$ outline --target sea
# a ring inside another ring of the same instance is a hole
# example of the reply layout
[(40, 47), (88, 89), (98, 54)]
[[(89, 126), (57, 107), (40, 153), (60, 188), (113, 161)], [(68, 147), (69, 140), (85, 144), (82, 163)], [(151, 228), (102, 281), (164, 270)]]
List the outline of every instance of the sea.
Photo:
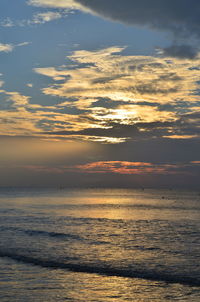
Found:
[(0, 302), (53, 302), (57, 301), (86, 302), (113, 302), (132, 301), (136, 302), (157, 301), (189, 301), (200, 302), (200, 193), (196, 191), (179, 190), (129, 189), (70, 189), (58, 188), (54, 189), (8, 188), (0, 188)]

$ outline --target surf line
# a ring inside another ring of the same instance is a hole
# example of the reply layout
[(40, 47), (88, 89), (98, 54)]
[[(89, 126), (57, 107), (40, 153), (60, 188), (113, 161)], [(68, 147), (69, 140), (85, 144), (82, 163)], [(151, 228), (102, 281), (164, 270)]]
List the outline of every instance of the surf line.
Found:
[(68, 263), (56, 262), (58, 261), (44, 260), (24, 255), (21, 255), (5, 251), (0, 251), (0, 257), (5, 258), (9, 258), (19, 262), (51, 269), (65, 269), (69, 271), (85, 273), (102, 275), (107, 276), (115, 276), (124, 278), (143, 279), (153, 281), (158, 281), (167, 283), (180, 284), (192, 286), (200, 287), (200, 280), (189, 276), (172, 275), (164, 273), (165, 272), (160, 273), (153, 271), (146, 271), (123, 269), (113, 268), (109, 266), (104, 266), (100, 267), (94, 266), (89, 266), (84, 264)]

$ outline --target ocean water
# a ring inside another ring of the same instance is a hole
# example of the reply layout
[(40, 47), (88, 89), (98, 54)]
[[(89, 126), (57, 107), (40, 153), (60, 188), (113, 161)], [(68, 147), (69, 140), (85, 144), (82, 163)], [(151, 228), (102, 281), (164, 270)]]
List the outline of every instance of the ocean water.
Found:
[(187, 191), (163, 190), (90, 189), (86, 190), (62, 190), (0, 189), (0, 302), (24, 301), (35, 302), (68, 301), (79, 302), (144, 301), (200, 301), (200, 192)]

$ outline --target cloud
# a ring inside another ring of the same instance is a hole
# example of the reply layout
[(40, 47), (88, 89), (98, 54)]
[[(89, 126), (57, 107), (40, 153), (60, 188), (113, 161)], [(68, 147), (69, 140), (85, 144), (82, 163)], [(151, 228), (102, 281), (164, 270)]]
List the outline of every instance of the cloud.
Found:
[(157, 102), (168, 103), (169, 99), (178, 99), (185, 98), (186, 94), (191, 101), (194, 96), (189, 92), (196, 90), (198, 85), (196, 84), (197, 74), (196, 70), (190, 70), (194, 63), (189, 60), (187, 62), (174, 59), (170, 61), (161, 58), (148, 56), (124, 56), (119, 54), (124, 48), (114, 47), (97, 51), (76, 51), (69, 57), (76, 65), (72, 68), (63, 67), (59, 69), (53, 67), (45, 68), (36, 68), (35, 70), (37, 73), (51, 77), (55, 80), (65, 80), (65, 83), (53, 85), (43, 89), (43, 92), (48, 95), (52, 95), (69, 98), (70, 97), (79, 99), (80, 109), (81, 103), (80, 99), (89, 99), (89, 107), (91, 104), (91, 99), (97, 100), (100, 96), (115, 101), (130, 101), (130, 102), (146, 100), (150, 102)]
[[(7, 164), (0, 164), (2, 174), (1, 182), (3, 186), (10, 185), (28, 186), (33, 185), (31, 186), (64, 187), (68, 188), (73, 187), (113, 188), (150, 188), (154, 187), (171, 188), (194, 188), (198, 189), (199, 170), (199, 164), (193, 164), (189, 162), (182, 163), (180, 162), (169, 164), (145, 162), (110, 161), (91, 162), (80, 165), (71, 164), (63, 165), (56, 162), (55, 157), (53, 162), (38, 161), (23, 160), (22, 162), (14, 163), (17, 162), (12, 160)], [(67, 161), (74, 161), (70, 156)], [(20, 175), (20, 178), (16, 177), (16, 175)]]
[[(75, 51), (68, 58), (72, 62), (68, 65), (64, 65), (57, 67), (40, 67), (33, 69), (38, 75), (48, 77), (52, 79), (50, 84), (45, 86), (41, 91), (46, 95), (55, 96), (55, 104), (50, 106), (37, 104), (31, 104), (29, 96), (25, 96), (18, 92), (0, 91), (4, 95), (0, 107), (1, 128), (4, 135), (35, 135), (55, 139), (90, 140), (103, 143), (121, 143), (132, 140), (144, 140), (162, 137), (170, 139), (187, 138), (199, 138), (199, 119), (196, 113), (200, 111), (198, 89), (199, 71), (200, 58), (195, 60), (146, 56), (123, 55), (124, 48), (112, 47), (95, 51)], [(17, 46), (28, 45), (25, 41)], [(30, 82), (27, 87), (32, 87)]]
[[(64, 110), (59, 109), (57, 106), (45, 106), (38, 104), (31, 104), (30, 101), (31, 97), (23, 95), (19, 92), (13, 91), (0, 90), (1, 97), (0, 104), (0, 121), (1, 135), (24, 136), (38, 136), (46, 138), (49, 137), (42, 132), (47, 131), (51, 132), (53, 131), (57, 131), (64, 127), (67, 127), (73, 131), (78, 131), (87, 127), (92, 126), (92, 121), (89, 121), (88, 117), (83, 115), (69, 114)], [(54, 139), (52, 135), (50, 139)]]
[(172, 0), (159, 0), (161, 1), (153, 0), (152, 1), (146, 0), (127, 0), (123, 1), (117, 0), (112, 0), (108, 1), (104, 0), (101, 1), (97, 0), (89, 1), (91, 0), (79, 0), (75, 1), (81, 4), (85, 7), (90, 9), (102, 16), (125, 23), (146, 26), (160, 30), (160, 29), (169, 30), (179, 34), (191, 33), (198, 36), (200, 35), (200, 30), (199, 32), (200, 24), (199, 17), (200, 7), (200, 3), (195, 0), (188, 1)]
[(26, 86), (30, 88), (34, 87), (33, 86), (33, 84), (31, 83), (27, 83)]
[(153, 0), (123, 0), (125, 1), (117, 0), (91, 0), (63, 0), (59, 1), (53, 0), (29, 0), (29, 4), (34, 6), (54, 8), (65, 8), (73, 11), (74, 9), (100, 16), (107, 19), (135, 26), (144, 27), (160, 31), (170, 32), (173, 34), (171, 38), (174, 40), (182, 43), (183, 39), (188, 44), (178, 45), (180, 46), (174, 45), (163, 50), (163, 54), (165, 54), (173, 57), (190, 58), (195, 58), (197, 54), (198, 48), (191, 45), (195, 44), (198, 46), (194, 39), (200, 39), (200, 19), (199, 21), (200, 6), (199, 2), (195, 0), (190, 1), (186, 0), (182, 1), (178, 0), (159, 0), (161, 1)]
[(13, 136), (22, 135), (34, 135), (34, 133), (38, 132), (37, 123), (42, 119), (41, 114), (36, 113), (34, 116), (29, 110), (33, 106), (35, 105), (30, 105), (29, 101), (31, 97), (23, 95), (18, 92), (14, 91), (10, 91), (0, 90), (1, 97), (0, 106), (0, 121), (1, 135), (9, 135)]
[(16, 45), (15, 47), (27, 46), (28, 45), (32, 43), (30, 42), (26, 42), (28, 41), (24, 42), (23, 42)]
[(195, 48), (189, 45), (172, 45), (172, 46), (161, 49), (159, 49), (159, 53), (163, 55), (164, 56), (169, 57), (173, 57), (183, 59), (192, 59), (190, 60), (197, 59), (198, 57), (198, 49)]
[(65, 10), (61, 10), (59, 11), (48, 11), (35, 13), (32, 17), (33, 18), (27, 19), (17, 20), (13, 20), (9, 18), (5, 18), (4, 20), (0, 22), (0, 26), (9, 28), (10, 27), (18, 26), (21, 27), (34, 25), (45, 24), (45, 23), (60, 19), (67, 16), (70, 12), (70, 11)]
[(58, 0), (60, 1), (54, 0), (29, 0), (28, 3), (30, 5), (36, 6), (39, 7), (43, 7), (60, 8), (69, 8), (71, 9), (75, 8), (79, 8), (81, 7), (79, 3), (73, 0)]
[(33, 16), (32, 20), (29, 21), (29, 24), (43, 24), (47, 22), (48, 22), (62, 18), (62, 14), (58, 12), (57, 12), (48, 11), (43, 13), (38, 13)]
[(186, 163), (188, 164), (183, 163), (165, 164), (159, 163), (155, 164), (148, 162), (140, 162), (118, 161), (100, 161), (98, 162), (93, 162), (76, 166), (72, 169), (74, 169), (83, 173), (99, 173), (101, 174), (110, 173), (126, 175), (142, 175), (149, 174), (153, 175), (158, 174), (164, 175), (181, 174), (190, 174), (188, 167), (190, 168), (194, 163)]
[(15, 25), (13, 21), (8, 17), (7, 18), (0, 22), (0, 26), (5, 27), (9, 27), (7, 28), (12, 27)]
[(14, 48), (15, 47), (11, 44), (6, 44), (0, 43), (0, 52), (7, 52), (5, 53), (12, 52)]
[(191, 161), (192, 164), (196, 164), (199, 165), (200, 163), (200, 161)]
[[(38, 68), (34, 69), (35, 73), (52, 78), (55, 82), (42, 89), (44, 94), (59, 97), (61, 100), (56, 107), (63, 109), (71, 107), (82, 112), (79, 116), (79, 119), (85, 122), (84, 128), (77, 130), (67, 129), (59, 129), (59, 131), (53, 131), (51, 135), (66, 136), (75, 135), (89, 139), (113, 142), (121, 142), (127, 139), (132, 139), (159, 136), (165, 136), (173, 138), (174, 135), (184, 136), (193, 135), (197, 128), (197, 119), (191, 127), (191, 133), (186, 133), (186, 128), (189, 122), (182, 116), (199, 110), (198, 95), (198, 87), (199, 71), (194, 67), (199, 65), (200, 61), (198, 58), (194, 61), (187, 58), (171, 58), (170, 60), (162, 57), (122, 55), (124, 48), (114, 47), (95, 51), (76, 51), (68, 58), (73, 62), (67, 66)], [(152, 128), (153, 123), (157, 123), (157, 127)], [(149, 128), (143, 124), (149, 124)]]
[(158, 175), (168, 176), (177, 175), (194, 175), (196, 168), (198, 171), (199, 161), (186, 162), (166, 163), (156, 163), (146, 162), (126, 161), (114, 160), (112, 161), (98, 161), (86, 163), (85, 164), (73, 165), (67, 164), (69, 165), (24, 165), (23, 168), (37, 173), (54, 174), (62, 174), (71, 173), (92, 175), (105, 174), (127, 175), (132, 176), (130, 175), (142, 176), (149, 175), (153, 176)]
[(55, 132), (44, 132), (44, 134), (52, 136), (61, 136), (65, 137), (70, 136), (86, 137), (89, 140), (97, 141), (101, 141), (105, 143), (112, 143), (116, 144), (131, 140), (148, 139), (163, 136), (168, 134), (168, 130), (171, 130), (177, 124), (174, 122), (151, 122), (143, 123), (137, 122), (133, 124), (128, 125), (115, 122), (107, 123), (104, 128), (97, 128), (97, 127), (82, 129), (84, 130), (74, 131), (66, 130), (62, 131), (62, 130)]
[[(35, 69), (36, 72), (53, 78), (54, 80), (65, 79), (66, 77), (66, 82), (63, 84), (52, 86), (43, 90), (45, 94), (50, 94), (62, 97), (73, 97), (80, 98), (95, 99), (100, 97), (116, 100), (132, 101), (142, 97), (140, 95), (158, 94), (162, 95), (173, 92), (177, 92), (177, 82), (174, 81), (176, 74), (172, 75), (173, 68), (172, 64), (167, 65), (165, 61), (151, 57), (121, 56), (113, 53), (123, 50), (118, 48), (111, 48), (95, 52), (77, 51), (69, 58), (77, 63), (77, 67), (72, 69), (65, 69), (59, 70), (52, 67), (48, 68), (39, 68)], [(153, 63), (157, 62), (160, 62), (159, 68), (154, 67)], [(82, 67), (81, 64), (88, 64), (88, 68), (87, 66)], [(164, 74), (166, 78), (162, 78)], [(154, 70), (154, 75), (151, 74)], [(168, 76), (168, 81), (165, 80)]]
[(12, 106), (16, 108), (19, 107), (23, 107), (27, 105), (28, 105), (28, 104), (30, 97), (19, 94), (21, 93), (15, 92), (8, 92), (4, 90), (0, 90), (0, 93), (3, 93), (9, 97), (8, 100), (12, 102)]
[[(177, 119), (171, 122), (167, 121), (163, 122), (159, 121), (155, 122), (136, 122), (132, 124), (126, 124), (114, 122), (107, 122), (107, 124), (104, 124), (104, 128), (98, 128), (96, 127), (83, 129), (78, 131), (62, 130), (54, 132), (44, 132), (44, 134), (52, 136), (58, 136), (65, 137), (69, 136), (80, 137), (84, 137), (88, 140), (99, 141), (106, 143), (120, 143), (131, 140), (146, 140), (153, 139), (161, 137), (165, 138), (178, 140), (179, 139), (183, 140), (192, 139), (200, 139), (200, 120), (198, 117), (190, 119), (189, 116), (193, 116), (194, 114), (190, 115), (182, 115)], [(147, 107), (146, 111), (150, 110)], [(144, 112), (146, 110), (143, 108)], [(151, 115), (151, 112), (148, 113)]]
[(15, 45), (13, 44), (6, 44), (0, 43), (0, 52), (4, 52), (8, 53), (13, 51), (16, 47), (26, 46), (30, 44), (30, 42), (23, 42)]
[(28, 4), (43, 7), (79, 9), (88, 12), (92, 12), (106, 18), (128, 24), (143, 26), (147, 26), (159, 30), (169, 30), (177, 34), (193, 34), (199, 37), (200, 33), (200, 22), (199, 18), (200, 8), (200, 3), (195, 0), (186, 1), (174, 0), (159, 0), (161, 1), (153, 0), (152, 1), (146, 0), (126, 0), (122, 2), (121, 0), (91, 0), (63, 0), (59, 1), (55, 0), (29, 0)]
[(64, 80), (69, 76), (66, 74), (66, 70), (57, 70), (53, 67), (48, 67), (46, 68), (35, 68), (34, 71), (39, 74), (49, 77), (51, 77), (56, 81)]

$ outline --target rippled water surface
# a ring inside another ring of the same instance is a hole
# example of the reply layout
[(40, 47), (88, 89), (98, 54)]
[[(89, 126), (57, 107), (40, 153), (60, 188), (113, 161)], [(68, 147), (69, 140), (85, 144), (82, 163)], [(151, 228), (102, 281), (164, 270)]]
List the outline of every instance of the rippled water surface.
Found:
[(0, 194), (0, 270), (0, 301), (43, 301), (106, 301), (200, 301), (200, 193), (191, 191), (135, 190), (29, 190), (1, 189)]

